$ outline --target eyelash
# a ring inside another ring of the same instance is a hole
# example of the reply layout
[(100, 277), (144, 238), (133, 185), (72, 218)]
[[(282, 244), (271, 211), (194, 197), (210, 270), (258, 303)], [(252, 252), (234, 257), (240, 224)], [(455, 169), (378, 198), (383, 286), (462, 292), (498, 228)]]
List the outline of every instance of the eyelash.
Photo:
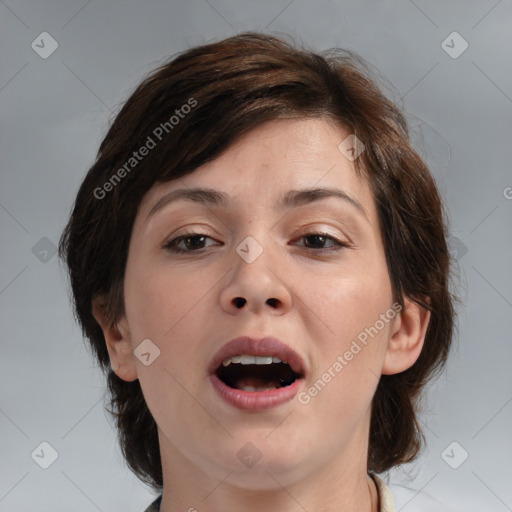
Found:
[[(199, 237), (212, 238), (203, 233), (186, 233), (168, 241), (164, 244), (163, 248), (170, 251), (170, 252), (182, 254), (189, 254), (195, 252), (200, 252), (206, 247), (202, 247), (196, 250), (185, 250), (177, 247), (177, 244), (184, 240)], [(351, 244), (339, 240), (328, 233), (320, 232), (303, 233), (299, 238), (314, 237), (312, 236), (323, 237), (335, 243), (335, 246), (328, 248), (318, 248), (318, 249), (306, 247), (305, 248), (315, 251), (330, 252), (338, 252), (346, 248), (351, 247)]]

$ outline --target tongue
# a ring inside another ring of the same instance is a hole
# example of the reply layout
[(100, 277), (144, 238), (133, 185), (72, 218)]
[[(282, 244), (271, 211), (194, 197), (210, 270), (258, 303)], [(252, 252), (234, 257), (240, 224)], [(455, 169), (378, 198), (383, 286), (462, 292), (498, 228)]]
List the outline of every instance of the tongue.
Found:
[(267, 389), (273, 389), (281, 387), (280, 383), (276, 381), (269, 381), (256, 378), (252, 377), (239, 378), (236, 384), (236, 389), (243, 389), (247, 387), (252, 388), (256, 391), (259, 391)]

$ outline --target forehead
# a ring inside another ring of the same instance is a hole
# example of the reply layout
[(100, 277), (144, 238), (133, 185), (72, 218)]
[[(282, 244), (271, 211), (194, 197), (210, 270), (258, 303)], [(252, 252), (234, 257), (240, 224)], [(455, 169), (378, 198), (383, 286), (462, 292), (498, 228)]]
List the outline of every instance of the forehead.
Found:
[(215, 159), (201, 166), (190, 174), (169, 182), (156, 184), (144, 197), (140, 206), (140, 214), (145, 217), (159, 200), (174, 190), (186, 188), (202, 187), (224, 191), (230, 200), (223, 206), (247, 208), (251, 206), (268, 209), (274, 206), (288, 191), (316, 187), (339, 189), (355, 199), (369, 211), (373, 209), (373, 199), (366, 179), (355, 171), (354, 161), (347, 157), (345, 142), (350, 132), (332, 121), (318, 118), (308, 119), (280, 119), (269, 121), (255, 128), (240, 138)]

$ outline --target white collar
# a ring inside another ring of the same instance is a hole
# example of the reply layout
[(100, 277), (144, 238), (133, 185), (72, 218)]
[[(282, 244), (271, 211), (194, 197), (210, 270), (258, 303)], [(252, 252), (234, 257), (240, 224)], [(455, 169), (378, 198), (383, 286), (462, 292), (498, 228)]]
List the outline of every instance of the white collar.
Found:
[(379, 500), (380, 506), (379, 512), (396, 512), (394, 499), (390, 489), (381, 478), (373, 474), (372, 473), (372, 477), (376, 484), (379, 496)]

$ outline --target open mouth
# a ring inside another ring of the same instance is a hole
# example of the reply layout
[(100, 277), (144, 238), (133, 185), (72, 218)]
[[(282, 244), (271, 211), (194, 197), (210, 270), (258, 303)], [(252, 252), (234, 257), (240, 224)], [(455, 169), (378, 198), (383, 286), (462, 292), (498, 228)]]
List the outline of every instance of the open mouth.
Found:
[(302, 378), (301, 374), (295, 372), (288, 363), (274, 356), (263, 356), (242, 355), (227, 357), (217, 369), (215, 373), (220, 380), (229, 387), (235, 389), (252, 392), (264, 391), (278, 389), (292, 385), (296, 380)]

